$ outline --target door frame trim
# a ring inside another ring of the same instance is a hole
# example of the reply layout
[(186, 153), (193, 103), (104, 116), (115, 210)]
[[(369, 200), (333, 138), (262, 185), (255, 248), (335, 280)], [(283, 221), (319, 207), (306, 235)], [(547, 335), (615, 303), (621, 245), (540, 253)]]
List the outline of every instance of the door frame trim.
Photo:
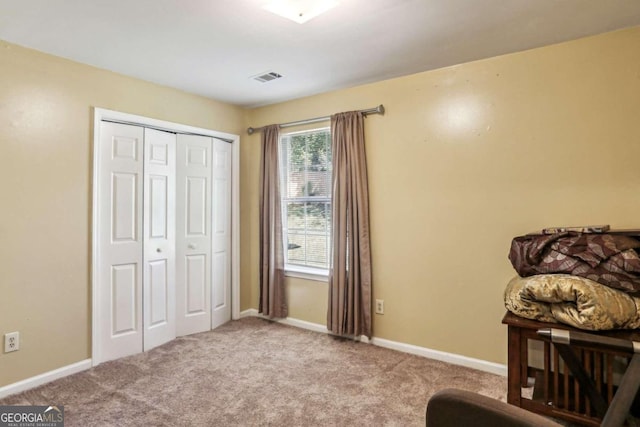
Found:
[(232, 144), (232, 165), (231, 216), (232, 225), (231, 230), (231, 302), (231, 318), (235, 320), (240, 318), (240, 279), (240, 239), (239, 226), (240, 220), (239, 187), (240, 181), (239, 177), (240, 139), (239, 135), (231, 134), (137, 115), (94, 107), (93, 112), (93, 143), (92, 204), (91, 275), (92, 305), (92, 325), (91, 329), (92, 355), (92, 365), (96, 366), (102, 362), (99, 336), (99, 326), (102, 319), (98, 318), (100, 300), (97, 288), (98, 282), (98, 274), (97, 267), (99, 256), (99, 215), (98, 204), (100, 195), (98, 186), (99, 178), (99, 159), (100, 151), (98, 147), (100, 139), (100, 123), (105, 120), (158, 129), (172, 132), (197, 134), (225, 140)]

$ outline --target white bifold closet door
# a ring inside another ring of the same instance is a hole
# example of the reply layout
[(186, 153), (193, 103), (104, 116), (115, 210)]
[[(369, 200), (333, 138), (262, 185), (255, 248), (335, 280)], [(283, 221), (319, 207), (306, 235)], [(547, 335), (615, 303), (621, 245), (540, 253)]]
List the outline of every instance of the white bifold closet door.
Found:
[(178, 134), (126, 124), (101, 122), (99, 147), (98, 176), (99, 199), (97, 203), (98, 241), (97, 273), (98, 277), (99, 359), (105, 361), (145, 351), (183, 335), (210, 330), (231, 320), (231, 144), (206, 136)]
[(176, 135), (172, 133), (145, 128), (144, 151), (143, 255), (143, 322), (144, 328), (143, 349), (146, 351), (176, 338), (175, 291), (175, 259), (176, 233), (175, 229), (176, 203), (175, 176), (176, 166)]
[(180, 205), (177, 214), (177, 292), (176, 297), (177, 319), (177, 336), (205, 331), (211, 329), (211, 308), (210, 304), (211, 284), (211, 196), (212, 154), (211, 137), (180, 134), (178, 138), (177, 153), (177, 199)]
[(177, 319), (177, 336), (209, 330), (229, 321), (231, 317), (230, 277), (231, 257), (231, 144), (205, 136), (180, 134), (177, 139), (177, 198), (179, 208), (177, 214), (177, 292), (176, 297)]
[(231, 320), (231, 195), (231, 175), (232, 147), (230, 143), (213, 139), (213, 198), (214, 202), (212, 236), (212, 318), (211, 329), (215, 328)]
[(100, 343), (102, 359), (108, 360), (133, 354), (149, 349), (175, 338), (175, 199), (175, 135), (136, 126), (103, 122), (101, 126), (100, 157), (100, 193), (102, 197), (98, 204), (99, 214), (100, 261), (98, 266), (100, 286)]

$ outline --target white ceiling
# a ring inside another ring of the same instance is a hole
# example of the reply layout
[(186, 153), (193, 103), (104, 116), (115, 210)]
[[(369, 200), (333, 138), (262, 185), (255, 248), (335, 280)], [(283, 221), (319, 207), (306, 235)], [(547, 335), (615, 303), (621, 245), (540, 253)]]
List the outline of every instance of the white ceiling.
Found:
[[(269, 0), (0, 0), (0, 39), (98, 67), (242, 106), (253, 107), (494, 56), (541, 46), (640, 24), (640, 0), (342, 0), (339, 6), (302, 25), (272, 14), (261, 8)], [(283, 74), (283, 78), (265, 84), (249, 78), (267, 71)]]

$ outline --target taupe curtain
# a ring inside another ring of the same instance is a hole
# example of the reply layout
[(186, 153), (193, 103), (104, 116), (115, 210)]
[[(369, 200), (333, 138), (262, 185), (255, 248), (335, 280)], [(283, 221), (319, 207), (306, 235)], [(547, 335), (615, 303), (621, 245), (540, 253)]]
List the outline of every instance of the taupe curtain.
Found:
[(364, 138), (364, 115), (358, 112), (337, 113), (331, 117), (332, 153), (332, 264), (329, 274), (329, 299), (327, 319), (327, 328), (336, 335), (349, 336), (372, 336), (371, 316), (371, 292), (372, 286), (369, 217), (367, 171)]
[(280, 318), (287, 317), (288, 312), (285, 295), (284, 284), (284, 268), (280, 190), (278, 147), (279, 139), (279, 125), (266, 126), (262, 131), (261, 145), (260, 212), (260, 291), (259, 312), (269, 317)]

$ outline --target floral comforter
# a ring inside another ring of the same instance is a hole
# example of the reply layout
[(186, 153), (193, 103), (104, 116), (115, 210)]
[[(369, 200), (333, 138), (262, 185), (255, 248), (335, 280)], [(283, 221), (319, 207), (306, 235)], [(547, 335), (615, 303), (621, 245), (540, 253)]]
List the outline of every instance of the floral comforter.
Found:
[(505, 306), (511, 312), (521, 317), (546, 322), (557, 322), (567, 324), (574, 327), (586, 330), (635, 329), (640, 327), (640, 298), (601, 284), (586, 278), (564, 274), (541, 274), (522, 278), (517, 276), (510, 281), (504, 293)]

